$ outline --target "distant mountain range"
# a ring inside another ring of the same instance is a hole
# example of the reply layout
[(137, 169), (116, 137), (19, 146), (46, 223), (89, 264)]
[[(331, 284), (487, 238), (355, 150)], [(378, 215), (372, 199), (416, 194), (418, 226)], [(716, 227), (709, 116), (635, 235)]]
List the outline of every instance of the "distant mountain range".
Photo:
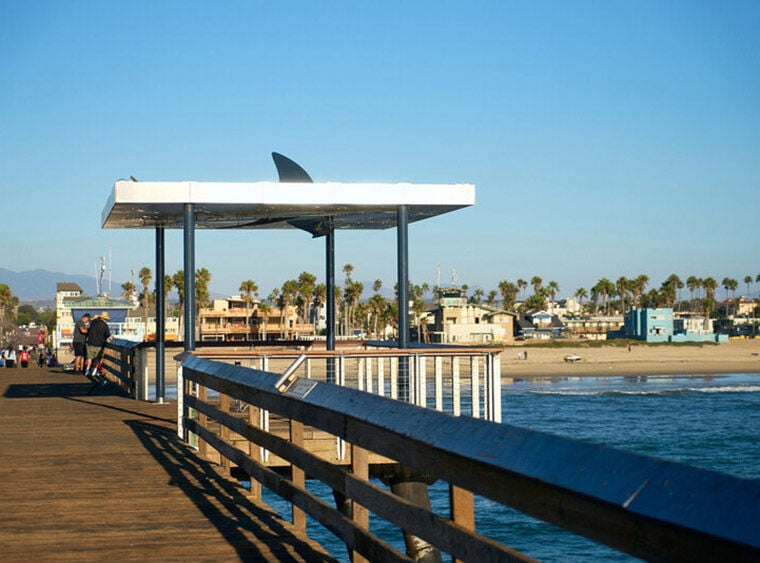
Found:
[(97, 286), (96, 279), (90, 276), (66, 274), (39, 269), (30, 271), (18, 272), (0, 268), (0, 282), (9, 286), (13, 294), (22, 302), (44, 301), (55, 302), (56, 284), (60, 282), (70, 282), (77, 283), (83, 290), (85, 294), (92, 295), (97, 294)]

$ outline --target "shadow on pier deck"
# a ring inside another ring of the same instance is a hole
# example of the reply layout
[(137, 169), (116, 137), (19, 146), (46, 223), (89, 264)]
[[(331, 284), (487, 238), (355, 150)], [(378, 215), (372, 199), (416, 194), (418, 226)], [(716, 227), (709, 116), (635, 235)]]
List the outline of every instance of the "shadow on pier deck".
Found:
[(48, 369), (0, 369), (0, 457), (0, 502), (3, 508), (3, 524), (0, 528), (0, 546), (4, 560), (77, 559), (119, 560), (174, 559), (306, 561), (330, 561), (330, 556), (318, 545), (229, 480), (218, 474), (215, 466), (201, 459), (176, 436), (176, 405), (160, 405), (131, 400), (111, 385), (91, 396), (86, 395), (90, 385), (83, 377)]

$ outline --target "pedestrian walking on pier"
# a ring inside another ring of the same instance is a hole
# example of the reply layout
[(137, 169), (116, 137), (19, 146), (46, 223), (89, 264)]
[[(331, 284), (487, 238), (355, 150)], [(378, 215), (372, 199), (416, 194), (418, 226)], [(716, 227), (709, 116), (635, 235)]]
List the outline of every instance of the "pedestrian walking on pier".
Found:
[(26, 347), (23, 347), (19, 353), (19, 362), (22, 368), (28, 368), (30, 359), (30, 354)]

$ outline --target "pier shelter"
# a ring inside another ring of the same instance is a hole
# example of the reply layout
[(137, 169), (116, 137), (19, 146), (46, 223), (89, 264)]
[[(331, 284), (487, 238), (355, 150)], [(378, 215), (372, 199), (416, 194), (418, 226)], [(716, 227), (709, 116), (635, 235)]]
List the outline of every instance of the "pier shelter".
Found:
[[(327, 348), (334, 347), (334, 230), (397, 228), (397, 259), (399, 327), (408, 327), (408, 224), (475, 204), (475, 187), (470, 184), (352, 183), (330, 182), (312, 182), (308, 174), (294, 162), (273, 152), (281, 182), (202, 182), (192, 181), (160, 182), (116, 181), (102, 212), (102, 227), (106, 229), (134, 228), (155, 230), (157, 316), (156, 349), (158, 401), (164, 400), (163, 293), (160, 289), (164, 275), (164, 229), (183, 229), (183, 253), (185, 296), (185, 350), (195, 350), (194, 286), (196, 229), (300, 229), (316, 237), (326, 237), (325, 264), (327, 295)], [(399, 348), (408, 347), (408, 331), (399, 330)]]

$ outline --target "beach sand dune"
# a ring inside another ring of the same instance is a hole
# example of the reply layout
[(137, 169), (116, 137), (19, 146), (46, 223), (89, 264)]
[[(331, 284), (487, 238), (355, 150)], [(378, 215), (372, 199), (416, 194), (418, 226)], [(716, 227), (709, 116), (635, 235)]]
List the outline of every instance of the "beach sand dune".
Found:
[[(502, 377), (572, 376), (627, 375), (715, 374), (722, 373), (760, 373), (760, 339), (752, 340), (733, 340), (726, 344), (684, 345), (658, 345), (632, 344), (630, 351), (627, 347), (610, 345), (598, 346), (586, 346), (582, 345), (567, 347), (542, 347), (529, 345), (509, 347), (502, 354)], [(580, 356), (580, 361), (569, 363), (563, 359), (570, 354)], [(518, 353), (527, 353), (527, 359), (518, 359)]]

